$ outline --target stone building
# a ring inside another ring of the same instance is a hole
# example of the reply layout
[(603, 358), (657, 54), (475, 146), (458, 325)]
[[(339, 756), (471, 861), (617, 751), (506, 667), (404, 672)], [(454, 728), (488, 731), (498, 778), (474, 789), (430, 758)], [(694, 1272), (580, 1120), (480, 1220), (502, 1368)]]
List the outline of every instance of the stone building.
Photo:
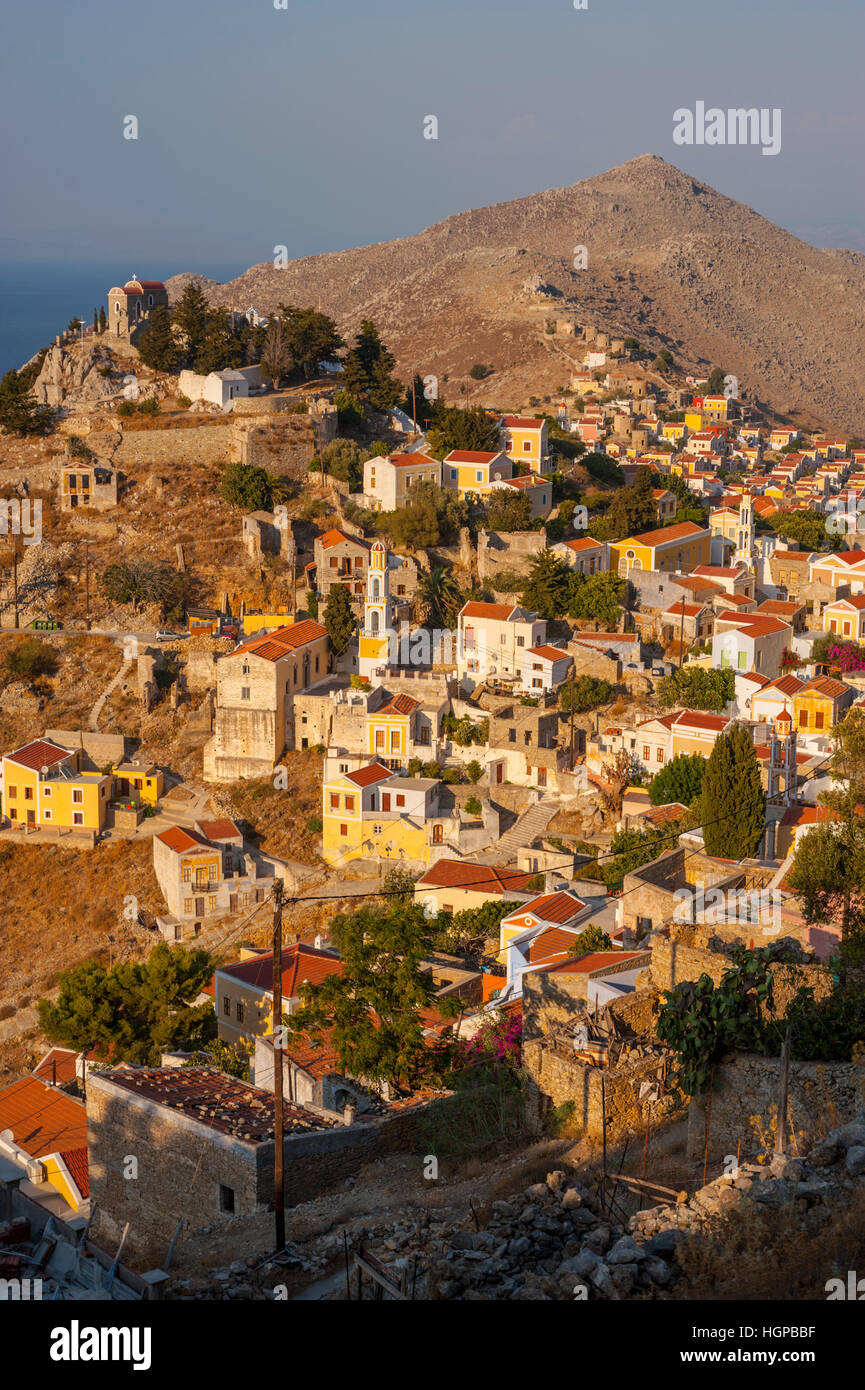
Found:
[(135, 344), (148, 321), (150, 314), (155, 307), (168, 307), (168, 295), (163, 282), (154, 280), (140, 280), (134, 275), (124, 286), (111, 288), (108, 293), (108, 319), (107, 332), (111, 338)]
[(217, 662), (217, 698), (214, 736), (204, 747), (204, 779), (214, 781), (270, 775), (286, 747), (293, 747), (292, 704), (294, 695), (306, 692), (328, 677), (329, 644), (326, 629), (314, 620), (304, 620), (251, 639)]
[(78, 508), (88, 508), (98, 511), (109, 510), (118, 504), (118, 475), (116, 470), (104, 464), (90, 461), (76, 460), (66, 464), (61, 468), (58, 483), (58, 497), (61, 510), (66, 511)]
[(266, 555), (273, 555), (291, 564), (296, 558), (296, 546), (290, 520), (284, 512), (276, 513), (260, 510), (245, 514), (242, 519), (242, 541), (245, 552), (252, 560), (260, 560)]
[(212, 919), (244, 911), (265, 900), (274, 883), (273, 864), (259, 862), (257, 856), (247, 851), (241, 832), (233, 820), (200, 820), (191, 827), (172, 826), (153, 837), (154, 871), (171, 915), (158, 918), (158, 925), (165, 938), (173, 941), (196, 935)]

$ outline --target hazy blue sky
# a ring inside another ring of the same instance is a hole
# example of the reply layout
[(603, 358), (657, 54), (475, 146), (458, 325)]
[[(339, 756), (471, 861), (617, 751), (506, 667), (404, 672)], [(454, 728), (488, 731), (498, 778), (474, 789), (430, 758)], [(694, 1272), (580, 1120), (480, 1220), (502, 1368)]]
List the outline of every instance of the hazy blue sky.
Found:
[[(272, 0), (46, 0), (6, 7), (0, 68), (0, 101), (4, 130), (0, 257), (8, 259), (124, 258), (142, 276), (151, 260), (185, 269), (234, 257), (243, 265), (271, 258), (277, 243), (299, 256), (411, 234), (455, 212), (577, 181), (645, 152), (656, 153), (817, 244), (865, 247), (865, 97), (861, 75), (865, 30), (864, 0), (592, 0), (583, 12), (567, 0), (291, 0), (279, 11)], [(672, 142), (673, 110), (700, 101), (719, 106), (781, 107), (784, 147), (774, 159), (753, 148), (676, 147)], [(139, 118), (139, 140), (123, 140), (123, 117)], [(439, 118), (439, 140), (422, 139), (425, 115)]]

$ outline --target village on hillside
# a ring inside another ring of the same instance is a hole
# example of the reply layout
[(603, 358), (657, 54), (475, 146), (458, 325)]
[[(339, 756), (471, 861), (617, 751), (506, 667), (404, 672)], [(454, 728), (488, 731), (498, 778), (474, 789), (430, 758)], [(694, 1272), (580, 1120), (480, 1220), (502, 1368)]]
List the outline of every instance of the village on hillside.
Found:
[(163, 282), (134, 275), (0, 386), (0, 1275), (36, 1274), (58, 1299), (334, 1298), (574, 1300), (704, 1296), (732, 1281), (723, 1247), (698, 1261), (687, 1244), (720, 1218), (763, 1221), (758, 1238), (777, 1250), (778, 1289), (737, 1274), (738, 1298), (782, 1297), (780, 1280), (807, 1279), (784, 1255), (795, 1227), (829, 1246), (864, 1199), (862, 906), (865, 876), (865, 441), (779, 418), (720, 364), (693, 364), (592, 323), (544, 321), (563, 368), (559, 393), (477, 404), (495, 394), (495, 363), (475, 363), (461, 378), (399, 380), (393, 355), (369, 320), (348, 343), (319, 307), (213, 309), (194, 281), (172, 303)]

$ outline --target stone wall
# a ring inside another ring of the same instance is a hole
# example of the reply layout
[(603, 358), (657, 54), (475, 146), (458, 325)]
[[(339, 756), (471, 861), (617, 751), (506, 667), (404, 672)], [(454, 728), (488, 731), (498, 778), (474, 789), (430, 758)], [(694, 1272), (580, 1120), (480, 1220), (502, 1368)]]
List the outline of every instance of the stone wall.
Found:
[(478, 575), (481, 581), (493, 580), (496, 574), (503, 570), (515, 570), (528, 573), (535, 556), (546, 548), (546, 530), (534, 532), (499, 533), (482, 530), (478, 533), (477, 552)]
[(643, 1130), (647, 1119), (658, 1119), (658, 1103), (648, 1098), (640, 1099), (642, 1081), (655, 1081), (663, 1065), (656, 1056), (639, 1058), (615, 1068), (601, 1068), (581, 1063), (545, 1045), (542, 1040), (534, 1039), (523, 1044), (523, 1062), (530, 1079), (527, 1100), (527, 1120), (536, 1132), (541, 1130), (550, 1108), (571, 1103), (573, 1110), (570, 1120), (586, 1138), (599, 1139), (603, 1133), (603, 1115), (606, 1110), (607, 1140)]
[[(271, 1204), (273, 1188), (273, 1144), (241, 1141), (179, 1112), (118, 1090), (107, 1077), (91, 1072), (87, 1086), (87, 1114), (91, 1199), (96, 1205), (94, 1237), (109, 1246), (119, 1240), (126, 1222), (131, 1223), (127, 1248), (133, 1262), (161, 1262), (180, 1220), (181, 1238), (202, 1228), (216, 1226), (228, 1216), (220, 1210), (220, 1185), (234, 1190), (234, 1216), (244, 1216)], [(312, 1200), (356, 1174), (361, 1166), (395, 1150), (416, 1156), (426, 1152), (430, 1141), (424, 1129), (437, 1110), (457, 1104), (457, 1097), (447, 1096), (381, 1117), (288, 1136), (284, 1143), (286, 1207)], [(126, 1177), (130, 1157), (136, 1159), (137, 1177)]]
[[(712, 1088), (709, 1133), (710, 1149), (747, 1159), (773, 1146), (777, 1127), (777, 1110), (780, 1093), (780, 1059), (744, 1053), (726, 1056), (715, 1068)], [(788, 1152), (794, 1156), (804, 1154), (813, 1142), (831, 1130), (860, 1116), (865, 1102), (865, 1063), (819, 1063), (790, 1061), (788, 1084)], [(688, 1119), (688, 1151), (690, 1158), (701, 1157), (705, 1148), (707, 1095), (692, 1099)]]
[(81, 748), (96, 768), (100, 768), (108, 764), (122, 761), (126, 754), (126, 741), (124, 735), (103, 733), (81, 730), (47, 729), (44, 734), (44, 738), (68, 749)]

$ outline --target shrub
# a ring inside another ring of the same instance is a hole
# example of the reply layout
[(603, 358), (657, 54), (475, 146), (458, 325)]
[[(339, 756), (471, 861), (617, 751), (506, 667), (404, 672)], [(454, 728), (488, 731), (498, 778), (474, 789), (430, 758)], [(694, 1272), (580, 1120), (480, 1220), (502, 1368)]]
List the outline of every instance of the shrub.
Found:
[(320, 834), (323, 828), (323, 822), (321, 818), (317, 816), (311, 816), (307, 822), (307, 830), (312, 834)]
[(480, 816), (482, 812), (482, 806), (480, 800), (473, 796), (468, 798), (465, 804), (465, 810), (471, 815)]
[(159, 413), (159, 402), (154, 398), (148, 398), (139, 403), (137, 408), (139, 413), (145, 415), (154, 416)]
[(474, 785), (481, 780), (484, 774), (482, 765), (474, 758), (466, 766), (466, 774), (470, 782)]

